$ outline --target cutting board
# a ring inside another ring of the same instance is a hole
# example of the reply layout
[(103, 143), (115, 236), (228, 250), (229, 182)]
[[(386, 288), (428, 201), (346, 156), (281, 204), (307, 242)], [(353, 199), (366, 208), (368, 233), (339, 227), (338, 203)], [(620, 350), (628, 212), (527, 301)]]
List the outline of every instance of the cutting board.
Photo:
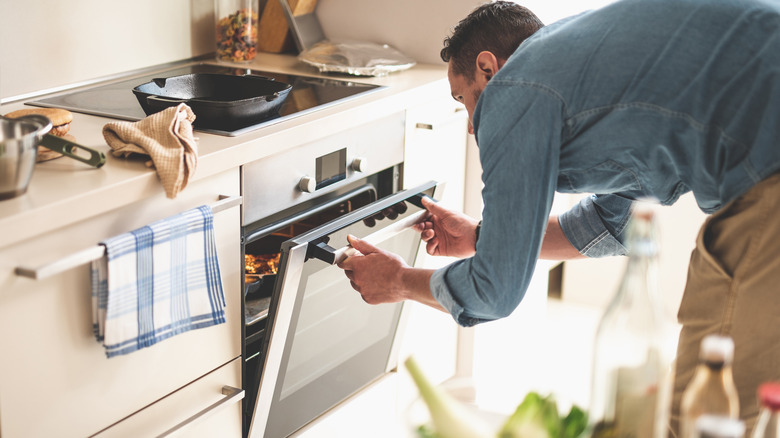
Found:
[[(258, 47), (261, 51), (273, 53), (278, 53), (294, 51), (296, 47), (290, 31), (289, 26), (282, 7), (278, 0), (267, 0), (266, 4), (261, 16), (258, 27)], [(294, 16), (299, 16), (313, 13), (316, 7), (317, 0), (280, 0), (287, 1)]]

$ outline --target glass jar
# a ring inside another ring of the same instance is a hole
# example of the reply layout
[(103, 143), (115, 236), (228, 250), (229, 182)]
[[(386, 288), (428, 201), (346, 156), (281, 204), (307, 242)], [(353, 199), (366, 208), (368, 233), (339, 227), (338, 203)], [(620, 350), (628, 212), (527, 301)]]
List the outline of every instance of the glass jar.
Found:
[(216, 40), (216, 57), (218, 61), (240, 63), (248, 63), (254, 60), (257, 53), (258, 31), (258, 0), (215, 0)]

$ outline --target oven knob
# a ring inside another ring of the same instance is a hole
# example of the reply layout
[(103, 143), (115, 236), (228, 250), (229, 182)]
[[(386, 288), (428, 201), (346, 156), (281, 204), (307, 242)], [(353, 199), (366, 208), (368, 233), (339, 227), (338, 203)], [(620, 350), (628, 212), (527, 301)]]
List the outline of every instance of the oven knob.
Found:
[(309, 193), (313, 193), (316, 189), (316, 183), (315, 179), (309, 176), (305, 176), (300, 179), (298, 185), (298, 189), (303, 192)]
[(352, 169), (357, 172), (364, 172), (368, 169), (367, 163), (367, 159), (362, 157), (357, 157), (353, 159), (351, 166)]

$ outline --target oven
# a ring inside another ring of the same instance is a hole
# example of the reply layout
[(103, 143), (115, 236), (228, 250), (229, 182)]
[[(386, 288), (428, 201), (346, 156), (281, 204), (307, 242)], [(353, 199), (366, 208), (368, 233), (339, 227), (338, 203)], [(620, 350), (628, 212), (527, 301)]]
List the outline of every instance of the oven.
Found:
[(245, 327), (243, 385), (247, 395), (244, 400), (244, 435), (251, 437), (286, 437), (379, 378), (396, 368), (400, 329), (404, 321), (403, 303), (368, 306), (350, 284), (337, 262), (351, 253), (345, 236), (351, 234), (400, 255), (412, 266), (420, 248), (420, 236), (410, 228), (426, 213), (420, 202), (421, 196), (441, 197), (440, 189), (433, 181), (408, 191), (401, 190), (404, 134), (404, 114), (400, 113), (242, 166), (243, 224), (243, 255), (247, 267), (243, 284)]

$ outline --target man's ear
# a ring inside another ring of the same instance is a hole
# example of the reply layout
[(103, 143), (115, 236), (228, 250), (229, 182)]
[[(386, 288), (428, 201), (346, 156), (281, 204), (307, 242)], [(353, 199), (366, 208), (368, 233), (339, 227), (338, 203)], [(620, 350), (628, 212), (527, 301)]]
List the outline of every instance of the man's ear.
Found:
[(503, 63), (490, 51), (482, 51), (477, 55), (476, 62), (476, 79), (481, 82), (487, 83), (499, 70)]

